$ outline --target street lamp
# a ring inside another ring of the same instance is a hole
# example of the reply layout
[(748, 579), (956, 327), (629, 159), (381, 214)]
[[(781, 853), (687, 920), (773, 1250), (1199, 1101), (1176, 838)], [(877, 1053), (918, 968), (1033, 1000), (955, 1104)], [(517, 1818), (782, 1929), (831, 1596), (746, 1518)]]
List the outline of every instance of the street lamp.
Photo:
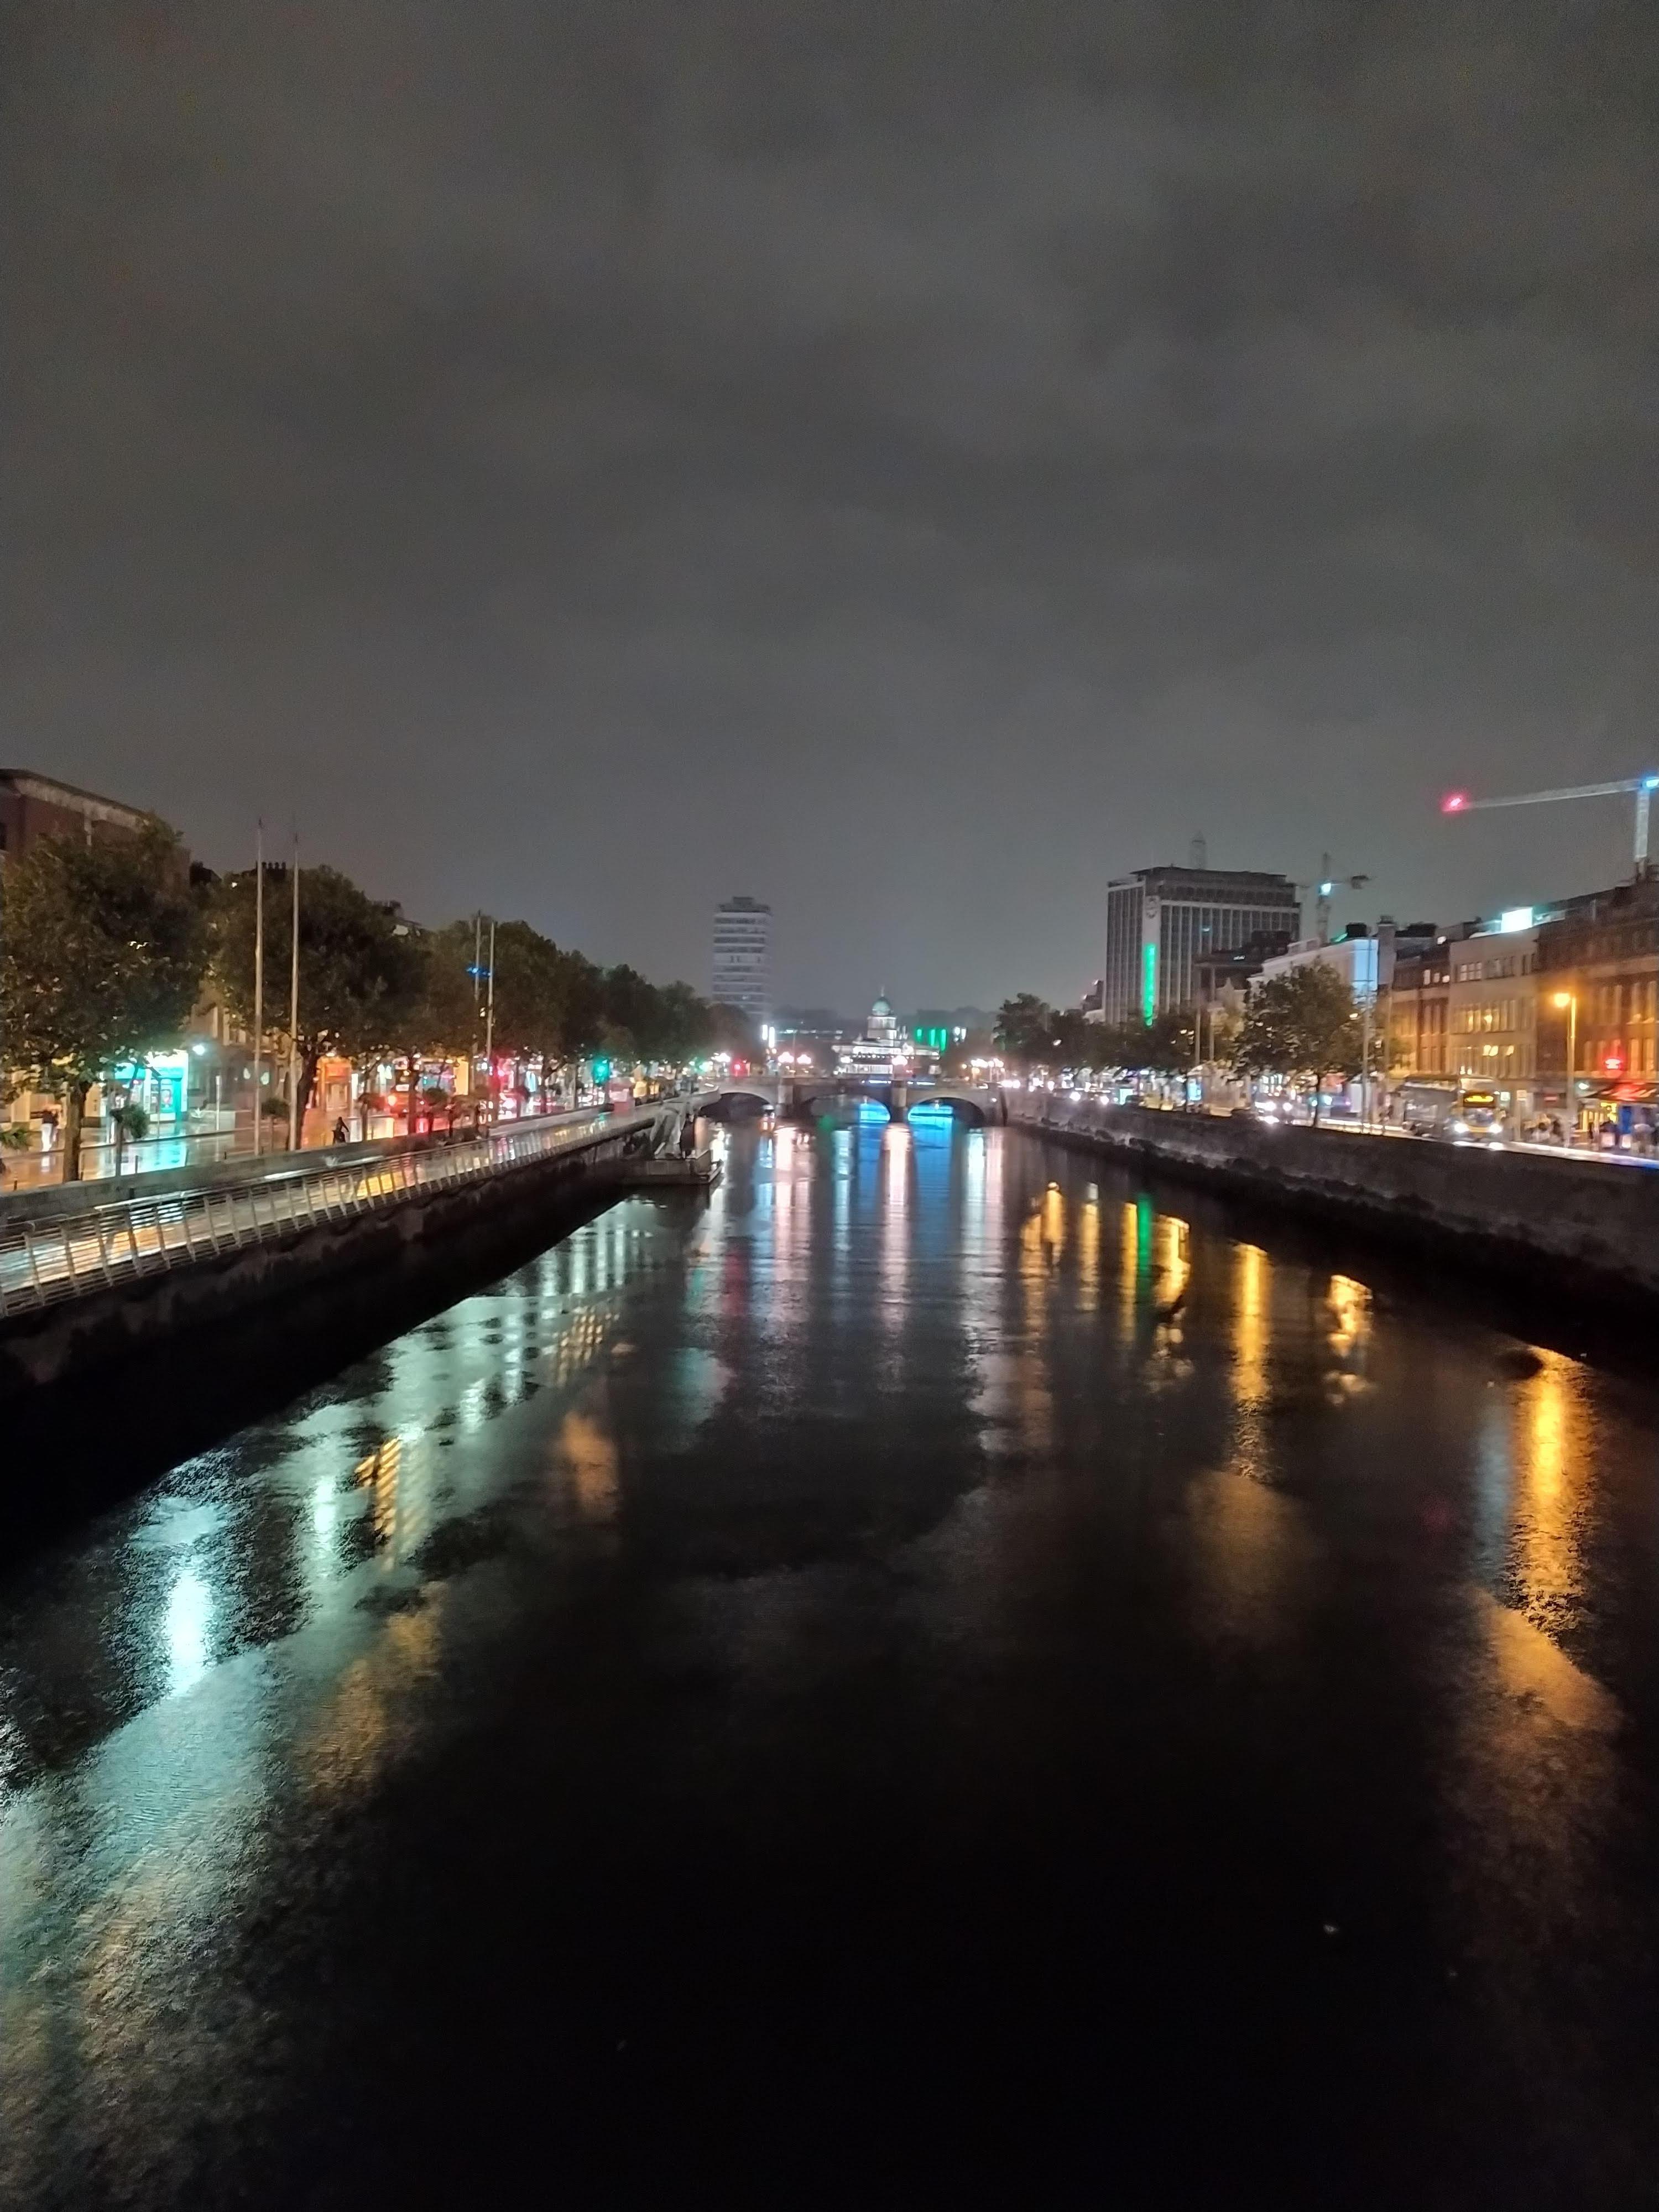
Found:
[(1570, 1144), (1576, 1135), (1577, 1120), (1576, 1074), (1577, 998), (1576, 994), (1566, 990), (1559, 990), (1553, 994), (1552, 1002), (1556, 1008), (1569, 1012), (1569, 1034), (1567, 1060), (1567, 1085), (1569, 1114), (1567, 1138)]

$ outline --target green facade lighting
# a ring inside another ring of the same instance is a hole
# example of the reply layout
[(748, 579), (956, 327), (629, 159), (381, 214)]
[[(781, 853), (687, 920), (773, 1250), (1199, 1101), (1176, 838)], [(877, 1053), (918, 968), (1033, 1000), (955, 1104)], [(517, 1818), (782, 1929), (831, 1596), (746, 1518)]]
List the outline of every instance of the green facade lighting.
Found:
[(1142, 1012), (1144, 1019), (1149, 1025), (1155, 1018), (1157, 1007), (1158, 971), (1158, 949), (1156, 944), (1147, 943), (1143, 947)]

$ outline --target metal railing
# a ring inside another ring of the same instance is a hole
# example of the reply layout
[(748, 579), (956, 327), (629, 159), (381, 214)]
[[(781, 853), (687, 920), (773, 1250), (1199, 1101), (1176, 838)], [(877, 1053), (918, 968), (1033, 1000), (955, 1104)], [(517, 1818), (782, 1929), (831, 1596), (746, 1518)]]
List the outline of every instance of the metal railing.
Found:
[(72, 1215), (20, 1224), (0, 1231), (0, 1316), (47, 1306), (145, 1275), (194, 1265), (240, 1248), (276, 1239), (326, 1223), (343, 1222), (400, 1202), (416, 1193), (476, 1181), (570, 1150), (627, 1136), (652, 1116), (596, 1115), (550, 1127), (517, 1125), (459, 1140), (345, 1164), (285, 1170), (226, 1187), (111, 1203)]

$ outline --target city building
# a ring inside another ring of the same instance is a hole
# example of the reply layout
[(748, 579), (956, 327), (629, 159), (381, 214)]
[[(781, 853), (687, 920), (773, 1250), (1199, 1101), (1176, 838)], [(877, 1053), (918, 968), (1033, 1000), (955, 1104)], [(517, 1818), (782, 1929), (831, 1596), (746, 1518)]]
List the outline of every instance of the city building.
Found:
[(1198, 963), (1206, 957), (1246, 947), (1258, 934), (1292, 939), (1300, 929), (1300, 902), (1295, 884), (1279, 874), (1166, 865), (1139, 870), (1109, 884), (1101, 1018), (1115, 1025), (1196, 1003)]
[(976, 1006), (963, 1006), (954, 1008), (922, 1008), (918, 1011), (910, 1027), (915, 1044), (941, 1056), (976, 1039), (988, 1042), (996, 1023), (995, 1014)]
[(772, 914), (770, 906), (745, 896), (738, 896), (717, 907), (714, 921), (711, 997), (715, 1003), (736, 1007), (759, 1027), (770, 1018)]
[(1535, 1107), (1538, 921), (1533, 908), (1526, 907), (1477, 925), (1450, 945), (1448, 1020), (1449, 1071), (1462, 1090), (1492, 1090), (1505, 1116), (1529, 1117)]
[(1448, 1079), (1453, 1075), (1449, 1030), (1449, 994), (1454, 935), (1448, 933), (1406, 949), (1396, 948), (1388, 1011), (1389, 1070), (1396, 1081)]
[(1535, 931), (1536, 1048), (1540, 1104), (1570, 1111), (1575, 1123), (1614, 1121), (1623, 1133), (1659, 1122), (1659, 880), (1647, 877), (1574, 900), (1551, 912)]
[(28, 769), (0, 769), (0, 857), (21, 854), (42, 837), (73, 836), (89, 843), (140, 831), (150, 817), (143, 811)]
[[(1194, 1018), (1196, 1056), (1202, 1062), (1214, 1062), (1220, 1055), (1223, 1042), (1243, 1016), (1250, 984), (1261, 972), (1266, 961), (1287, 952), (1291, 940), (1285, 933), (1256, 932), (1244, 946), (1202, 955), (1194, 961), (1192, 1004)], [(1085, 1018), (1099, 1018), (1090, 1014), (1085, 1002)]]
[(836, 1066), (838, 1073), (862, 1077), (890, 1077), (896, 1067), (908, 1071), (913, 1063), (912, 1048), (884, 994), (875, 1000), (861, 1036), (842, 1042), (836, 1049)]
[(1327, 968), (1338, 974), (1359, 1001), (1375, 1003), (1392, 981), (1395, 957), (1396, 927), (1386, 920), (1373, 929), (1366, 923), (1351, 924), (1329, 942), (1316, 938), (1297, 941), (1282, 951), (1263, 960), (1257, 973), (1263, 983), (1311, 965)]

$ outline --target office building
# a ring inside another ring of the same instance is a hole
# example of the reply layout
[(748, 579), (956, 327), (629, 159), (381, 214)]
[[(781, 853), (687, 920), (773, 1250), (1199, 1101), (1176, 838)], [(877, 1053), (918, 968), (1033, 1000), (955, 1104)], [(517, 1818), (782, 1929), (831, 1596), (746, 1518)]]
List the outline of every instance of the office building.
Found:
[(1261, 935), (1290, 942), (1300, 930), (1300, 902), (1295, 884), (1279, 874), (1165, 865), (1136, 871), (1108, 886), (1106, 944), (1100, 1014), (1114, 1025), (1196, 1003), (1197, 964), (1209, 957), (1244, 948)]
[(757, 1026), (769, 1021), (770, 1013), (772, 911), (770, 906), (745, 896), (738, 896), (717, 907), (714, 927), (711, 996), (714, 1003), (737, 1007)]

